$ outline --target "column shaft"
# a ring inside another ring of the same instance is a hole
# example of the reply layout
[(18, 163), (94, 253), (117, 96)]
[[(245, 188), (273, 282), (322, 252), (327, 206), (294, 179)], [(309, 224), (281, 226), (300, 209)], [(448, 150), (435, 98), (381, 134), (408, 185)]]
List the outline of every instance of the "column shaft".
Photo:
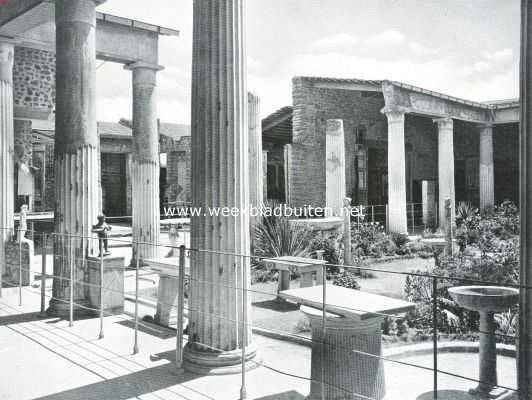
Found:
[(133, 258), (140, 257), (141, 262), (145, 259), (157, 257), (160, 231), (159, 178), (160, 173), (159, 164), (159, 141), (156, 102), (156, 73), (160, 68), (136, 63), (125, 68), (133, 70), (133, 128), (134, 146), (132, 158), (132, 234), (134, 243), (139, 242), (138, 246), (134, 246)]
[(532, 394), (532, 340), (531, 336), (532, 330), (532, 281), (532, 142), (531, 138), (532, 122), (532, 39), (532, 3), (528, 0), (521, 0), (521, 41), (520, 100), (521, 107), (520, 120), (520, 206), (521, 225), (520, 246), (520, 294), (518, 347), (518, 378), (519, 400), (531, 399)]
[(13, 226), (14, 200), (14, 136), (13, 113), (13, 76), (14, 44), (7, 42), (0, 42), (0, 275), (5, 269), (5, 245), (11, 237)]
[[(192, 198), (194, 207), (235, 207), (240, 210), (249, 207), (248, 117), (243, 22), (243, 0), (203, 0), (194, 2), (192, 105), (192, 168), (195, 178), (192, 182)], [(249, 258), (194, 250), (191, 255), (191, 284), (189, 326), (190, 340), (184, 351), (184, 365), (187, 370), (203, 373), (208, 372), (240, 372), (241, 347), (246, 346), (246, 359), (252, 358), (256, 352), (251, 344), (250, 305), (248, 299), (244, 313), (242, 288), (247, 289), (250, 284)], [(191, 248), (196, 249), (250, 255), (250, 230), (248, 214), (239, 212), (234, 216), (211, 216), (208, 212), (191, 218)], [(242, 323), (246, 326), (245, 332)]]
[[(259, 208), (263, 202), (263, 162), (262, 139), (262, 130), (260, 108), (260, 98), (249, 91), (248, 98), (249, 146), (249, 179), (250, 205)], [(254, 234), (254, 228), (260, 220), (260, 216), (255, 217), (251, 217), (250, 220), (252, 227), (251, 233)]]
[[(56, 63), (57, 67), (56, 84), (57, 99), (56, 105), (55, 160), (55, 232), (58, 234), (54, 243), (54, 273), (53, 298), (50, 302), (50, 313), (63, 315), (68, 313), (69, 305), (64, 301), (69, 298), (71, 279), (75, 282), (75, 302), (83, 304), (87, 296), (87, 287), (83, 285), (86, 267), (85, 259), (87, 255), (97, 250), (97, 241), (89, 239), (93, 236), (91, 230), (101, 207), (99, 144), (96, 125), (95, 102), (95, 66), (96, 62), (95, 39), (96, 16), (95, 11), (95, 2), (91, 0), (56, 0), (55, 5), (56, 31)], [(70, 276), (70, 262), (74, 263), (74, 276)], [(71, 253), (70, 243), (74, 247)]]
[(493, 127), (490, 125), (480, 127), (480, 155), (479, 176), (480, 198), (480, 208), (483, 210), (494, 206), (494, 172), (493, 149)]
[(439, 223), (440, 227), (446, 231), (445, 204), (445, 199), (451, 199), (451, 221), (454, 221), (455, 209), (455, 193), (454, 170), (454, 157), (453, 134), (453, 120), (450, 118), (435, 119), (438, 129), (438, 195)]
[(384, 110), (388, 120), (388, 231), (395, 233), (407, 234), (406, 183), (405, 139), (405, 115), (404, 111), (392, 110)]
[(344, 205), (344, 200), (346, 196), (345, 156), (345, 144), (344, 137), (343, 120), (332, 120), (327, 120), (326, 131), (326, 204), (327, 210), (331, 212), (329, 216), (340, 216)]

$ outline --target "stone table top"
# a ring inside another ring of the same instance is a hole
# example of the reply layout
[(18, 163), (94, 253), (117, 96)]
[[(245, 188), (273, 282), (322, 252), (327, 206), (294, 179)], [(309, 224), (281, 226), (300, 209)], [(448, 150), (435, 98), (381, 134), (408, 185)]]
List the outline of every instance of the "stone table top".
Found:
[(298, 267), (302, 266), (315, 265), (321, 265), (326, 264), (326, 260), (321, 260), (309, 258), (302, 257), (286, 256), (270, 258), (263, 260), (269, 262), (276, 264), (281, 264)]
[[(160, 258), (145, 259), (144, 262), (153, 270), (158, 273), (162, 275), (175, 277), (179, 277), (179, 257), (168, 257), (166, 258), (162, 257)], [(185, 273), (187, 276), (190, 272), (189, 264), (185, 258)]]
[[(326, 285), (326, 311), (357, 320), (364, 320), (384, 315), (392, 315), (404, 313), (414, 309), (416, 304), (405, 301), (389, 297), (369, 293), (333, 285)], [(322, 310), (323, 290), (323, 285), (287, 290), (279, 292), (279, 297), (307, 306)]]

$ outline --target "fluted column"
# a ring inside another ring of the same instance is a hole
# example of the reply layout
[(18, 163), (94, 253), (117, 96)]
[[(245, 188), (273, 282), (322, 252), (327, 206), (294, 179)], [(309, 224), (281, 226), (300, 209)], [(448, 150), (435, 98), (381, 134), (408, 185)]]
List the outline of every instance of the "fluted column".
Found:
[(14, 45), (11, 41), (0, 38), (0, 275), (5, 269), (6, 262), (5, 257), (5, 245), (11, 237), (13, 226), (14, 200), (14, 136), (13, 113), (13, 73)]
[(133, 245), (133, 258), (139, 257), (141, 264), (144, 259), (157, 257), (157, 245), (159, 241), (160, 232), (159, 177), (160, 173), (159, 160), (159, 143), (156, 100), (156, 73), (163, 68), (157, 66), (147, 65), (143, 63), (136, 63), (125, 67), (133, 72), (133, 145), (132, 164), (132, 237), (134, 243), (139, 243), (138, 247)]
[[(54, 273), (53, 298), (50, 302), (50, 312), (54, 314), (65, 315), (70, 311), (68, 303), (71, 279), (74, 279), (74, 297), (76, 304), (86, 304), (87, 287), (83, 285), (86, 267), (85, 259), (87, 255), (97, 252), (97, 241), (88, 239), (92, 237), (92, 225), (97, 222), (97, 216), (101, 208), (101, 198), (99, 148), (96, 121), (96, 68), (95, 34), (96, 20), (95, 6), (99, 3), (91, 0), (56, 0), (55, 5), (56, 33), (56, 99), (55, 164), (55, 230), (56, 234), (54, 245)], [(70, 276), (70, 262), (73, 262), (74, 276)]]
[(454, 153), (453, 136), (453, 122), (452, 118), (443, 118), (434, 120), (438, 128), (438, 194), (439, 224), (445, 233), (447, 229), (446, 222), (446, 213), (445, 200), (450, 198), (451, 204), (451, 221), (454, 221), (455, 209)]
[[(249, 179), (250, 205), (259, 209), (263, 203), (263, 162), (262, 139), (262, 127), (260, 109), (260, 98), (253, 93), (248, 92), (248, 117), (249, 139)], [(253, 216), (249, 219), (252, 226), (252, 235), (256, 225), (260, 220), (260, 216)]]
[[(243, 17), (243, 0), (195, 0), (194, 5), (192, 103), (192, 166), (194, 177), (192, 184), (192, 198), (195, 207), (235, 207), (240, 210), (249, 206), (248, 118)], [(246, 360), (253, 358), (255, 353), (251, 335), (249, 296), (244, 308), (242, 288), (250, 288), (249, 259), (227, 254), (232, 253), (250, 255), (249, 218), (247, 214), (212, 216), (207, 212), (191, 218), (191, 248), (210, 251), (192, 251), (191, 256), (191, 284), (189, 320), (189, 341), (184, 352), (184, 366), (187, 370), (200, 373), (213, 372), (240, 372), (241, 348), (246, 348)], [(217, 250), (226, 254), (214, 254)], [(244, 322), (246, 329), (241, 329)]]
[(330, 216), (341, 216), (341, 212), (344, 206), (344, 200), (346, 196), (345, 158), (345, 148), (343, 120), (337, 119), (327, 120), (326, 127), (326, 208)]
[(405, 110), (397, 108), (384, 108), (383, 113), (387, 116), (388, 124), (388, 231), (395, 233), (407, 234), (406, 184), (405, 140)]
[(483, 210), (494, 206), (494, 172), (493, 149), (493, 125), (483, 125), (479, 127), (480, 133), (480, 155), (479, 176), (480, 198), (480, 208)]

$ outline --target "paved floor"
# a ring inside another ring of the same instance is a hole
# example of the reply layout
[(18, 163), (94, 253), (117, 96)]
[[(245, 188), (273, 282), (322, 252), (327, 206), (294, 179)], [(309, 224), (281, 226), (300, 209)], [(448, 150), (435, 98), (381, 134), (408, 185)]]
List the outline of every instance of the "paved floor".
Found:
[[(30, 287), (23, 291), (23, 307), (18, 306), (18, 294), (16, 289), (4, 289), (0, 305), (0, 399), (12, 400), (37, 399), (56, 400), (82, 399), (97, 400), (116, 399), (237, 400), (242, 381), (239, 375), (202, 377), (190, 374), (177, 374), (174, 367), (175, 331), (150, 325), (142, 327), (139, 336), (140, 354), (132, 355), (134, 333), (130, 317), (123, 315), (104, 318), (105, 339), (98, 340), (99, 320), (94, 318), (75, 321), (74, 327), (68, 327), (67, 321), (38, 317), (39, 297)], [(310, 348), (255, 335), (254, 339), (258, 345), (263, 366), (247, 374), (248, 399), (265, 400), (303, 400), (309, 391)], [(387, 400), (428, 400), (432, 386), (433, 372), (386, 361), (385, 366)], [(463, 354), (440, 354), (439, 368), (445, 371), (477, 378), (477, 355)], [(440, 400), (470, 400), (467, 390), (474, 383), (439, 373)], [(499, 357), (499, 380), (502, 385), (515, 386), (515, 359)], [(422, 355), (400, 359), (425, 368), (432, 366), (432, 355)]]

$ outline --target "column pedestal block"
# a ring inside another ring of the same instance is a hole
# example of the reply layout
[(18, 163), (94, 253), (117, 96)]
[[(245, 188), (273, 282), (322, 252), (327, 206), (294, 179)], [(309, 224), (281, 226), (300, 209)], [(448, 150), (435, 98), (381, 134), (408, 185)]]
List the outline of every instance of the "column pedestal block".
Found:
[[(328, 313), (326, 319), (326, 327), (325, 338), (323, 334), (322, 310), (302, 305), (301, 310), (309, 319), (312, 329), (312, 344), (311, 391), (307, 400), (322, 400), (322, 382), (324, 382), (324, 398), (328, 400), (361, 400), (367, 398), (382, 400), (385, 395), (385, 382), (383, 361), (379, 358), (354, 352), (357, 350), (361, 352), (381, 356), (382, 352), (381, 335), (381, 325), (383, 318), (379, 317), (359, 321), (334, 314)], [(322, 350), (322, 341), (325, 346)]]
[[(124, 267), (125, 257), (117, 257), (109, 256), (104, 258), (103, 274), (103, 288), (104, 310), (109, 313), (118, 314), (123, 313), (124, 307)], [(99, 285), (101, 281), (100, 264), (100, 258), (90, 257), (88, 259), (89, 291), (90, 306), (99, 310), (101, 302)], [(95, 311), (97, 313), (100, 311)]]

